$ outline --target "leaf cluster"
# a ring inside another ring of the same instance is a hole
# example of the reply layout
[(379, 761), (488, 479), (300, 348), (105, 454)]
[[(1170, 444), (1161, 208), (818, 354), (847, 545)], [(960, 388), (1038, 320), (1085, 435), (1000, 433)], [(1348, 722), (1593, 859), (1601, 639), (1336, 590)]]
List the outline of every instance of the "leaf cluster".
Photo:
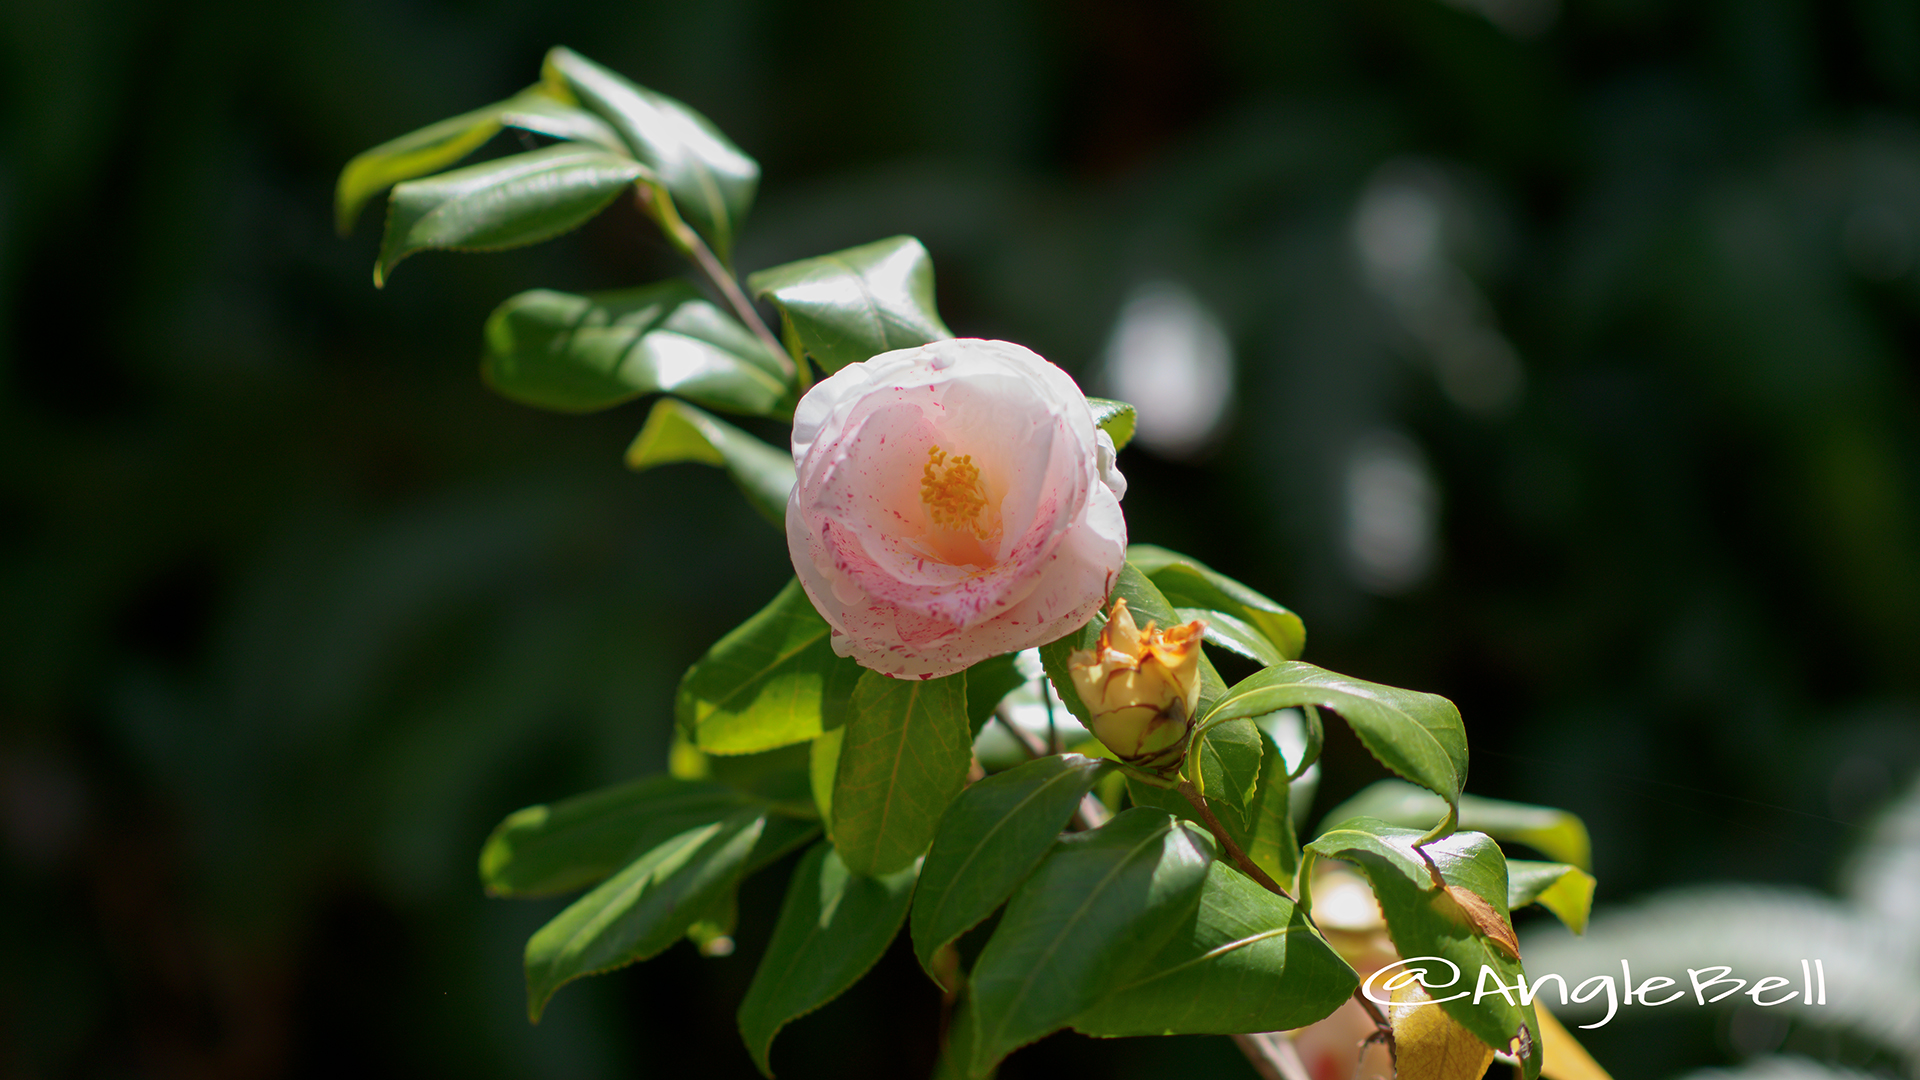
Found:
[[(777, 1032), (856, 983), (907, 924), (919, 962), (952, 1007), (943, 1070), (984, 1077), (1015, 1049), (1065, 1027), (1097, 1037), (1278, 1032), (1320, 1020), (1355, 992), (1359, 976), (1313, 922), (1309, 897), (1315, 859), (1345, 860), (1370, 881), (1397, 950), (1520, 977), (1508, 912), (1536, 901), (1579, 930), (1592, 896), (1584, 828), (1566, 813), (1467, 797), (1468, 746), (1458, 710), (1444, 698), (1363, 681), (1304, 663), (1305, 625), (1280, 603), (1180, 552), (1136, 544), (1112, 589), (1144, 623), (1207, 622), (1206, 645), (1252, 662), (1259, 670), (1230, 687), (1206, 657), (1182, 773), (1163, 777), (1108, 760), (1097, 744), (1040, 747), (1029, 761), (988, 774), (974, 749), (982, 728), (1027, 680), (1006, 655), (945, 678), (902, 682), (862, 669), (833, 650), (832, 632), (795, 581), (708, 650), (679, 683), (669, 773), (513, 813), (484, 844), (479, 875), (491, 895), (528, 896), (586, 890), (526, 943), (528, 1014), (537, 1021), (561, 985), (655, 956), (684, 937), (709, 955), (729, 951), (742, 883), (802, 847), (772, 937), (738, 1013), (742, 1040), (767, 1074)], [(693, 109), (556, 47), (536, 84), (507, 100), (398, 138), (352, 159), (341, 175), (335, 205), (344, 231), (370, 199), (391, 188), (375, 284), (419, 250), (497, 251), (562, 234), (629, 194), (687, 259), (696, 277), (583, 296), (536, 289), (505, 300), (484, 325), (482, 377), (504, 397), (546, 409), (587, 413), (659, 394), (625, 456), (634, 470), (687, 461), (718, 467), (778, 527), (795, 477), (789, 454), (706, 410), (771, 421), (787, 418), (816, 375), (952, 335), (936, 310), (931, 259), (918, 240), (900, 236), (736, 277), (730, 255), (757, 188), (759, 166)], [(1323, 713), (1338, 717), (1398, 780), (1369, 790), (1302, 846), (1293, 791), (1323, 748)], [(1527, 1076), (1539, 1073), (1538, 1023), (1530, 1007), (1445, 1002), (1446, 1013), (1490, 1049), (1518, 1048)], [(1067, 658), (1099, 636), (1099, 617), (1039, 651), (1044, 675), (1076, 718), (1088, 719), (1066, 675)], [(508, 127), (552, 144), (453, 169)], [(1133, 406), (1089, 398), (1096, 421), (1119, 449), (1132, 437)], [(1525, 843), (1559, 862), (1508, 862), (1496, 840)], [(1302, 735), (1290, 760), (1280, 732), (1296, 724)], [(762, 320), (756, 299), (777, 311), (778, 335)]]

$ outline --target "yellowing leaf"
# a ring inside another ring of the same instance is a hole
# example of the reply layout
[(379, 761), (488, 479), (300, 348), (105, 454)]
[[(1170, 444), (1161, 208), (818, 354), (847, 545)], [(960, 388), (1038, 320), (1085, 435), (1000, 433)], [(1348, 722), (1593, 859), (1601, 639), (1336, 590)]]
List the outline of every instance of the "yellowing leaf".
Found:
[(1541, 1074), (1542, 1080), (1612, 1080), (1611, 1076), (1591, 1057), (1563, 1025), (1549, 1012), (1544, 1003), (1536, 999), (1535, 1011), (1540, 1031), (1543, 1055)]
[(1405, 1080), (1479, 1080), (1493, 1060), (1494, 1050), (1447, 1015), (1416, 981), (1394, 990), (1388, 1012), (1395, 1045), (1396, 1075)]

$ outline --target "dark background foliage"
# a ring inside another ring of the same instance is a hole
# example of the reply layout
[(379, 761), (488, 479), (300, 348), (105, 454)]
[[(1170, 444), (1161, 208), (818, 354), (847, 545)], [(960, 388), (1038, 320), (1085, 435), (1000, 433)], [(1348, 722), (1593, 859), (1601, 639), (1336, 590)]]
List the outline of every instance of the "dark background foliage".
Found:
[[(561, 42), (705, 112), (766, 167), (738, 260), (746, 270), (906, 231), (933, 250), (945, 317), (960, 334), (1018, 339), (1090, 380), (1130, 290), (1174, 280), (1218, 315), (1239, 362), (1230, 424), (1211, 451), (1185, 460), (1128, 450), (1133, 537), (1188, 550), (1298, 608), (1318, 664), (1455, 698), (1474, 742), (1473, 792), (1566, 805), (1593, 826), (1602, 905), (1678, 882), (1737, 879), (1818, 885), (1920, 756), (1920, 275), (1920, 9), (1904, 0), (1476, 0), (1329, 0), (614, 3), (16, 0), (1, 7), (0, 316), (0, 1074), (27, 1077), (751, 1075), (731, 1020), (778, 901), (750, 896), (735, 957), (702, 962), (688, 950), (565, 990), (538, 1029), (522, 1013), (519, 947), (556, 905), (484, 900), (472, 866), (485, 831), (510, 809), (662, 768), (677, 673), (786, 578), (783, 546), (713, 473), (688, 466), (632, 476), (618, 462), (640, 407), (584, 419), (540, 414), (489, 396), (474, 375), (481, 319), (523, 287), (610, 288), (678, 272), (663, 244), (623, 205), (564, 241), (502, 256), (422, 256), (374, 291), (375, 213), (345, 242), (329, 230), (331, 181), (353, 152), (528, 84), (546, 47)], [(782, 1037), (782, 1076), (910, 1075), (931, 1065), (936, 997), (898, 949), (866, 984)], [(1349, 550), (1354, 448), (1384, 445), (1432, 486), (1431, 569), (1395, 584), (1356, 574)], [(1061, 1035), (1011, 1061), (1005, 1076), (1251, 1075), (1223, 1039), (1101, 1044)], [(1729, 1060), (1724, 1030), (1699, 1014), (1598, 1032), (1591, 1044), (1622, 1078)], [(1368, 270), (1361, 218), (1412, 201), (1440, 236), (1421, 283)], [(1319, 810), (1380, 774), (1356, 743), (1335, 738)], [(1516, 393), (1474, 396), (1472, 358), (1506, 346), (1525, 375)]]

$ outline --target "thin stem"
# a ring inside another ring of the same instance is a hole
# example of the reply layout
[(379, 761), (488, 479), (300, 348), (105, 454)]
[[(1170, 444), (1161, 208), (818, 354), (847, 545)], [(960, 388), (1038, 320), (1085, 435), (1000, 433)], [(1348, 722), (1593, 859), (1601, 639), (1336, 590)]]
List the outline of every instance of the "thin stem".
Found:
[(659, 224), (672, 243), (696, 265), (722, 295), (736, 316), (778, 360), (789, 378), (798, 378), (796, 360), (766, 325), (728, 268), (724, 266), (695, 230), (680, 217), (668, 197), (650, 184), (637, 185), (637, 197), (643, 210)]
[(1292, 896), (1253, 861), (1226, 831), (1209, 806), (1205, 797), (1198, 792), (1189, 781), (1182, 781), (1177, 789), (1201, 814), (1210, 831), (1244, 873), (1269, 891), (1291, 902)]
[(1075, 831), (1089, 831), (1100, 828), (1112, 817), (1103, 803), (1092, 793), (1083, 796), (1071, 819)]
[(1004, 727), (1031, 759), (1046, 756), (1046, 748), (1040, 744), (1038, 738), (1020, 728), (1005, 711), (1005, 706), (995, 708), (993, 719)]
[(1290, 1038), (1280, 1031), (1252, 1034), (1234, 1034), (1231, 1038), (1264, 1080), (1308, 1080), (1312, 1079)]

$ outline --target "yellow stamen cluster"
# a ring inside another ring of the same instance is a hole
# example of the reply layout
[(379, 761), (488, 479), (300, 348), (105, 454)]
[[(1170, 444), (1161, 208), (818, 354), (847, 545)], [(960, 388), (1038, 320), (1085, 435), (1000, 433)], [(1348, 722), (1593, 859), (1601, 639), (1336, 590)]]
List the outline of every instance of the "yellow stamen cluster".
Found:
[(922, 478), (922, 501), (934, 523), (947, 528), (966, 531), (984, 539), (986, 534), (979, 520), (988, 501), (981, 483), (979, 470), (972, 462), (971, 455), (962, 455), (949, 461), (946, 453), (937, 446), (930, 447)]

